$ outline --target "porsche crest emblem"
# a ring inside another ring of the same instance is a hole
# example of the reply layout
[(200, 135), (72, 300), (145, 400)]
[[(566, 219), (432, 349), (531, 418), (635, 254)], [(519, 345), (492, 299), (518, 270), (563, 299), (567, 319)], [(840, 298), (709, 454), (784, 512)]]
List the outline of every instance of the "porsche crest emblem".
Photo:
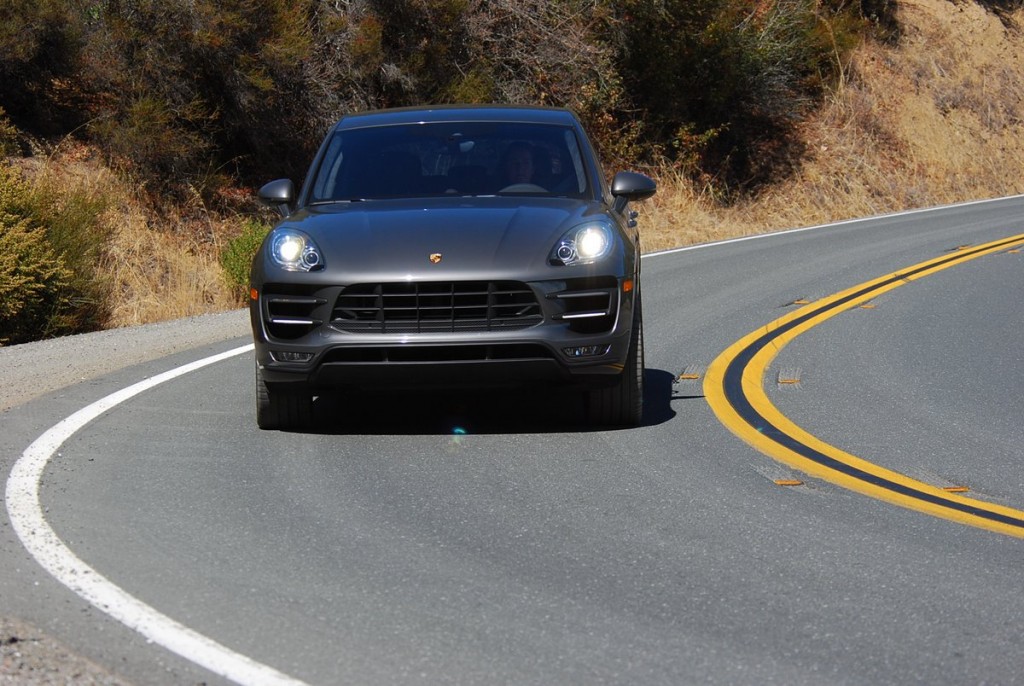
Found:
[(433, 264), (439, 264), (442, 260), (442, 253), (432, 253), (429, 257), (429, 261)]

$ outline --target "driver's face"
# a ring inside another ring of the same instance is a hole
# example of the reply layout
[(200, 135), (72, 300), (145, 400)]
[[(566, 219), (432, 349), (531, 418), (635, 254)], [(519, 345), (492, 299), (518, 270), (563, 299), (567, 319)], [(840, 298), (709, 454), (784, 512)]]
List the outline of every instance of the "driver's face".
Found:
[(523, 149), (517, 149), (512, 151), (507, 160), (505, 166), (505, 172), (507, 179), (510, 183), (527, 183), (532, 180), (533, 172), (533, 162), (531, 153), (527, 150)]

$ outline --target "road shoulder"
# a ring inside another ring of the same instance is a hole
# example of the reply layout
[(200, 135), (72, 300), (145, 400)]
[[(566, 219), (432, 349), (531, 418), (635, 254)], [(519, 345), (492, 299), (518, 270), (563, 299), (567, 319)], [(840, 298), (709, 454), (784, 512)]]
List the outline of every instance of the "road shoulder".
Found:
[(0, 348), (0, 367), (3, 371), (4, 382), (0, 387), (0, 413), (53, 391), (121, 369), (201, 346), (247, 335), (249, 331), (248, 310), (241, 309), (228, 312), (199, 316), (135, 327), (107, 330)]

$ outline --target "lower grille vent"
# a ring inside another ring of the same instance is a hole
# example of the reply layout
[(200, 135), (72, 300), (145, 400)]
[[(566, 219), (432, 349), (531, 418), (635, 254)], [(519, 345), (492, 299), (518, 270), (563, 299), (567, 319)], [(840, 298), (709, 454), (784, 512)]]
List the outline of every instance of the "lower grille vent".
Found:
[(262, 299), (267, 330), (270, 336), (277, 339), (292, 340), (305, 336), (323, 323), (319, 317), (323, 317), (325, 313), (317, 311), (329, 301), (305, 289), (281, 287), (265, 287)]
[(362, 364), (388, 364), (471, 362), (554, 359), (552, 353), (545, 347), (533, 344), (506, 344), (500, 345), (430, 346), (356, 347), (338, 348), (328, 352), (323, 359), (323, 363)]

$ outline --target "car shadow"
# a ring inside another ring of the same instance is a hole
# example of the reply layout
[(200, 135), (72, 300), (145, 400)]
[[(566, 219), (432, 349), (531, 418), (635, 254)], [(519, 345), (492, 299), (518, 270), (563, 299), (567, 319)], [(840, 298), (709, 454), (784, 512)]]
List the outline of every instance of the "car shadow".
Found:
[[(475, 391), (406, 391), (320, 396), (314, 402), (313, 424), (304, 432), (328, 435), (436, 435), (591, 432), (599, 430), (585, 423), (583, 395), (559, 389)], [(674, 376), (669, 372), (649, 368), (645, 370), (644, 426), (663, 424), (676, 416), (671, 407)]]

